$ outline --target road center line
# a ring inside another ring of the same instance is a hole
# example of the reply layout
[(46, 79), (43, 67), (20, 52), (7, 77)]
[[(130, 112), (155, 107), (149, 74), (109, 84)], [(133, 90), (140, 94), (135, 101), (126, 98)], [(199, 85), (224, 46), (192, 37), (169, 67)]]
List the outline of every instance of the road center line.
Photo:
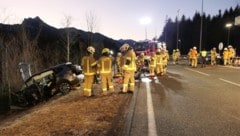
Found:
[(147, 105), (148, 121), (148, 136), (157, 136), (157, 132), (156, 128), (155, 117), (154, 113), (152, 100), (151, 91), (150, 87), (149, 82), (146, 82), (146, 86), (147, 98)]
[(192, 71), (206, 76), (210, 76), (210, 75), (199, 71), (188, 68), (184, 68), (190, 71)]
[(220, 78), (218, 79), (227, 83), (229, 83), (233, 85), (235, 85), (239, 87), (240, 87), (240, 84), (227, 80)]

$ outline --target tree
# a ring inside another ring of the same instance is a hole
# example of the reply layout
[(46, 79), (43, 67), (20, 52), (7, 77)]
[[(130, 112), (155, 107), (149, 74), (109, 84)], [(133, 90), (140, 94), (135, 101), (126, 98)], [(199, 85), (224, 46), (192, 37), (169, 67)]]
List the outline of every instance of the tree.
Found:
[(66, 47), (67, 51), (66, 56), (66, 61), (69, 62), (70, 60), (70, 48), (72, 40), (71, 41), (70, 34), (70, 28), (69, 30), (71, 23), (72, 25), (72, 16), (66, 15), (65, 14), (64, 19), (63, 25), (66, 31)]
[(96, 30), (98, 26), (97, 21), (97, 17), (95, 13), (91, 11), (90, 11), (86, 13), (86, 17), (87, 29), (89, 33), (88, 38), (88, 46), (94, 45), (93, 44), (93, 39), (91, 38), (93, 38), (92, 34), (93, 35), (94, 30)]

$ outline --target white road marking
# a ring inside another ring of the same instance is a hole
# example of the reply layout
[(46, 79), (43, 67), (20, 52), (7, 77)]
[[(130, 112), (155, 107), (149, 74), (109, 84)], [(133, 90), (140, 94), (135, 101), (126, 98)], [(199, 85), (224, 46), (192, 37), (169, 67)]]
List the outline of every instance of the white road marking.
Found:
[(220, 78), (218, 79), (227, 83), (229, 83), (233, 85), (235, 85), (239, 87), (240, 87), (240, 84), (227, 80)]
[(195, 70), (188, 68), (184, 68), (190, 71), (192, 71), (206, 76), (211, 76), (209, 74)]
[(156, 124), (155, 119), (154, 111), (152, 100), (151, 91), (149, 82), (146, 82), (146, 86), (147, 98), (147, 104), (148, 120), (148, 136), (157, 136)]

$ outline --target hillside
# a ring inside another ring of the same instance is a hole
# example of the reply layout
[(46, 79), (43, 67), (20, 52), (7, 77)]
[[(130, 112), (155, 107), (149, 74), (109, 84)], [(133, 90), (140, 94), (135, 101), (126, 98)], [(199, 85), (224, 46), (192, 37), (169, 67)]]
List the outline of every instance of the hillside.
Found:
[(83, 94), (82, 87), (77, 90), (74, 90), (68, 94), (64, 96), (58, 96), (45, 103), (40, 104), (27, 110), (20, 112), (10, 113), (6, 116), (1, 118), (0, 125), (0, 135), (8, 136), (19, 135), (37, 135), (41, 136), (45, 135), (58, 136), (69, 135), (67, 136), (76, 135), (93, 135), (91, 136), (100, 135), (121, 135), (124, 130), (125, 121), (128, 110), (127, 110), (129, 102), (130, 102), (133, 94), (119, 94), (121, 85), (115, 84), (115, 93), (111, 94), (110, 93), (106, 96), (103, 96), (100, 88), (98, 84), (95, 84), (93, 89), (94, 89), (95, 96), (88, 98), (84, 97)]

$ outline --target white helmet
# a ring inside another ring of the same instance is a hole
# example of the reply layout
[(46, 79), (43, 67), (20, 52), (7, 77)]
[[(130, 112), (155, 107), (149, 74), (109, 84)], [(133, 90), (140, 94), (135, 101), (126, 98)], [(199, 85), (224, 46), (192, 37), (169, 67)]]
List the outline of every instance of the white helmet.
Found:
[(119, 52), (118, 51), (117, 56), (122, 56), (122, 54), (123, 53)]
[(198, 48), (195, 46), (192, 48), (196, 50)]
[(129, 46), (130, 45), (126, 43), (124, 44), (120, 47), (120, 51), (123, 52), (128, 50)]
[(228, 45), (228, 48), (232, 48), (232, 46), (230, 45)]
[(225, 46), (224, 50), (228, 50)]
[(90, 45), (87, 49), (87, 51), (93, 54), (94, 52), (95, 54), (95, 48), (91, 46)]

